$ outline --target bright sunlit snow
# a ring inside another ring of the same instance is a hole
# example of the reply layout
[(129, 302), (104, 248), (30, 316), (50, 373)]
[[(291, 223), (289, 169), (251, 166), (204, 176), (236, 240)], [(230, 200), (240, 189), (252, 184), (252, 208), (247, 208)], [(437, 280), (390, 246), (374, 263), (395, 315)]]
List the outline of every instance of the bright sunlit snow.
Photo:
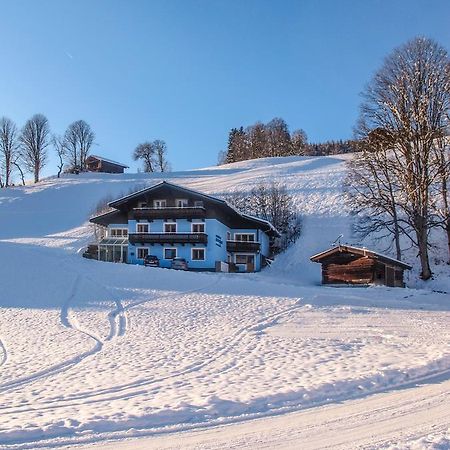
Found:
[[(155, 175), (135, 174), (86, 174), (47, 179), (35, 186), (0, 191), (0, 447), (18, 449), (93, 443), (106, 438), (119, 440), (158, 432), (166, 433), (272, 416), (345, 400), (358, 398), (450, 373), (450, 295), (431, 291), (449, 289), (448, 277), (441, 276), (426, 289), (374, 287), (370, 288), (337, 288), (320, 286), (320, 266), (309, 261), (311, 255), (327, 248), (342, 233), (346, 242), (356, 243), (351, 233), (351, 220), (342, 198), (345, 162), (350, 156), (300, 157), (260, 159), (194, 171)], [(248, 190), (262, 180), (275, 180), (286, 184), (303, 216), (303, 234), (297, 243), (259, 274), (188, 273), (82, 259), (81, 250), (94, 239), (87, 221), (98, 201), (108, 193), (115, 197), (164, 179), (217, 196), (233, 190)], [(436, 415), (433, 431), (416, 426), (420, 433), (372, 440), (373, 448), (425, 448), (448, 443), (449, 422)]]

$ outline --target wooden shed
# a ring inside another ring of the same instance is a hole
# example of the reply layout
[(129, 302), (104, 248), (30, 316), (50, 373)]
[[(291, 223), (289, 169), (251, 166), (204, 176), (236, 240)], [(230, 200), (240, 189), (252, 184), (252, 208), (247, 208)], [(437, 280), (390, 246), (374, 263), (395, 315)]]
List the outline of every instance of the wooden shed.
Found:
[(384, 255), (362, 248), (345, 245), (339, 245), (311, 257), (311, 261), (322, 264), (322, 283), (327, 284), (384, 285), (392, 287), (404, 287), (404, 270), (410, 270), (411, 266), (402, 262)]
[(124, 169), (128, 168), (128, 166), (124, 164), (114, 161), (108, 159), (100, 156), (94, 155), (90, 155), (86, 160), (86, 167), (88, 171), (92, 172), (115, 173), (124, 173)]

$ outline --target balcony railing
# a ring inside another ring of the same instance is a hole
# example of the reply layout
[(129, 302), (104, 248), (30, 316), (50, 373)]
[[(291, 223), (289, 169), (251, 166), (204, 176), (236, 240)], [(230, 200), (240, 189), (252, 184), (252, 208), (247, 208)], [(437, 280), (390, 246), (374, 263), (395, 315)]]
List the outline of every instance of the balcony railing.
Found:
[(129, 242), (132, 244), (137, 244), (135, 243), (144, 244), (148, 243), (151, 244), (173, 244), (177, 243), (184, 244), (207, 244), (208, 238), (207, 233), (129, 233)]
[(252, 253), (257, 252), (260, 250), (261, 246), (260, 242), (248, 241), (234, 241), (228, 240), (226, 244), (228, 253), (229, 252), (247, 252)]
[(204, 218), (206, 215), (206, 211), (204, 207), (170, 207), (154, 208), (149, 207), (141, 208), (133, 208), (133, 214), (136, 219), (170, 219), (185, 218), (189, 219), (193, 218), (197, 219), (200, 218)]

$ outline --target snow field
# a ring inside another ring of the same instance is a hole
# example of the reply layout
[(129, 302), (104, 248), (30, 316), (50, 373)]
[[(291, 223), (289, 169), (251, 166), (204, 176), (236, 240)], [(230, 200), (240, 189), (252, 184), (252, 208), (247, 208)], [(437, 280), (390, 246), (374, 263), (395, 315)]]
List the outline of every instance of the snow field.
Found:
[(40, 185), (3, 191), (0, 200), (0, 398), (0, 448), (24, 449), (95, 441), (103, 437), (128, 437), (150, 432), (181, 430), (285, 413), (378, 392), (438, 374), (450, 374), (450, 306), (446, 295), (423, 290), (378, 288), (362, 289), (320, 287), (320, 265), (308, 262), (311, 255), (329, 246), (340, 233), (351, 236), (349, 215), (341, 203), (345, 156), (318, 158), (274, 158), (166, 175), (167, 179), (212, 194), (249, 189), (261, 180), (285, 182), (305, 218), (303, 233), (298, 242), (261, 274), (196, 274), (83, 260), (78, 252), (92, 239), (92, 228), (84, 222), (97, 201), (106, 194), (119, 195), (134, 186), (155, 183), (161, 177), (138, 174), (113, 175), (95, 174), (44, 180)]

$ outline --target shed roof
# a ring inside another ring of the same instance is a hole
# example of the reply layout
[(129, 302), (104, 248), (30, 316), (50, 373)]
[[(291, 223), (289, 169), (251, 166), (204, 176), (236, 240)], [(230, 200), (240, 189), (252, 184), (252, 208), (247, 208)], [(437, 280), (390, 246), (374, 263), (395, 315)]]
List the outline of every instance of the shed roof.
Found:
[(126, 165), (100, 156), (96, 155), (90, 155), (87, 159), (91, 158), (106, 162), (112, 164), (125, 168), (129, 168), (130, 167)]
[(365, 248), (356, 247), (348, 245), (339, 245), (312, 256), (310, 258), (311, 261), (320, 263), (328, 257), (334, 254), (339, 253), (350, 253), (371, 258), (376, 259), (382, 262), (410, 270), (413, 267), (403, 262), (380, 253), (369, 250)]

